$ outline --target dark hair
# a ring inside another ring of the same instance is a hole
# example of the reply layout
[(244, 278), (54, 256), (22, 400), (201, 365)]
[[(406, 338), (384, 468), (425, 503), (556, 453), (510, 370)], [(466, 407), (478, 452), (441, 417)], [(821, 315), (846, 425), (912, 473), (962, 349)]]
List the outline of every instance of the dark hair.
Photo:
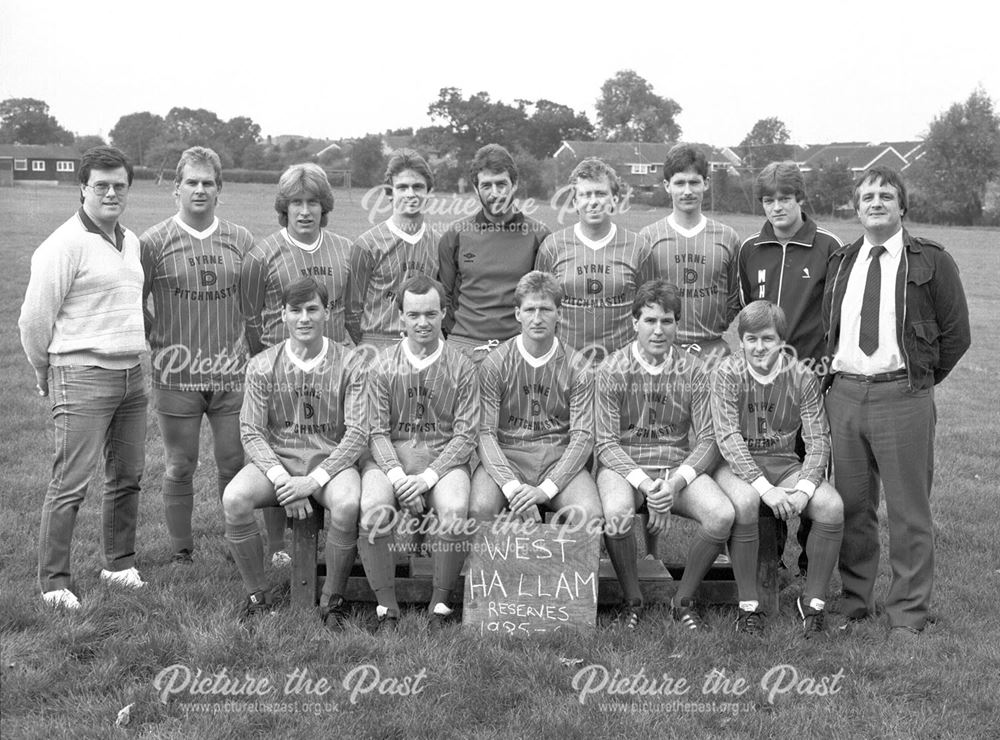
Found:
[(412, 170), (418, 174), (425, 180), (428, 191), (433, 190), (433, 174), (425, 158), (414, 150), (405, 148), (394, 151), (389, 157), (385, 171), (384, 182), (387, 194), (391, 195), (394, 177), (406, 170)]
[(508, 173), (512, 184), (516, 184), (518, 180), (518, 169), (513, 158), (507, 149), (501, 145), (492, 142), (480, 148), (475, 154), (469, 168), (469, 178), (473, 187), (478, 187), (478, 174), (484, 170), (499, 174)]
[(405, 293), (409, 292), (416, 295), (424, 295), (433, 290), (437, 291), (441, 308), (444, 308), (445, 298), (445, 294), (443, 286), (437, 281), (421, 273), (418, 273), (405, 280), (401, 286), (396, 297), (396, 303), (399, 310), (403, 311), (403, 301)]
[(296, 196), (301, 195), (318, 200), (321, 205), (321, 213), (320, 228), (325, 228), (328, 222), (328, 215), (334, 208), (334, 196), (325, 171), (316, 163), (302, 163), (289, 166), (280, 177), (274, 206), (277, 213), (279, 223), (283, 228), (288, 226), (288, 204)]
[[(126, 169), (128, 183), (131, 187), (133, 180), (133, 166), (123, 152), (117, 148), (109, 146), (100, 146), (89, 149), (83, 153), (78, 174), (78, 178), (81, 185), (87, 185), (92, 169), (105, 170), (112, 170), (122, 167)], [(83, 196), (81, 192), (81, 204), (83, 201)]]
[(304, 277), (285, 287), (282, 293), (282, 306), (301, 306), (316, 296), (325, 308), (329, 302), (329, 295), (326, 286), (311, 277)]
[(906, 185), (900, 173), (891, 167), (880, 165), (876, 165), (865, 171), (855, 183), (853, 195), (853, 205), (856, 212), (860, 201), (859, 193), (861, 186), (869, 183), (886, 185), (894, 187), (897, 191), (902, 216), (908, 209), (908, 195)]
[(787, 336), (787, 322), (785, 314), (781, 307), (766, 300), (756, 300), (745, 306), (740, 312), (737, 318), (737, 327), (738, 335), (741, 340), (748, 333), (758, 333), (766, 329), (773, 327), (781, 340), (785, 340)]
[(611, 165), (598, 158), (588, 158), (581, 161), (572, 171), (569, 178), (569, 184), (575, 187), (579, 180), (598, 181), (603, 177), (607, 177), (613, 198), (617, 200), (621, 191), (621, 183), (616, 171)]
[(669, 181), (674, 174), (693, 168), (698, 174), (707, 179), (709, 175), (709, 166), (705, 154), (698, 148), (690, 144), (677, 144), (668, 151), (663, 165), (664, 169), (663, 176), (665, 181)]
[(633, 300), (631, 308), (631, 313), (634, 319), (638, 319), (643, 308), (650, 305), (660, 306), (664, 312), (673, 312), (675, 319), (679, 319), (682, 303), (679, 290), (676, 286), (661, 278), (657, 278), (646, 282), (639, 287)]
[(514, 297), (514, 305), (520, 307), (524, 299), (530, 295), (542, 295), (552, 300), (557, 308), (561, 306), (564, 295), (564, 291), (554, 274), (538, 270), (532, 270), (520, 278), (516, 286)]
[(755, 181), (755, 199), (759, 200), (767, 196), (774, 196), (780, 194), (793, 194), (798, 202), (803, 203), (806, 199), (805, 184), (803, 176), (798, 166), (793, 161), (771, 162), (760, 172)]

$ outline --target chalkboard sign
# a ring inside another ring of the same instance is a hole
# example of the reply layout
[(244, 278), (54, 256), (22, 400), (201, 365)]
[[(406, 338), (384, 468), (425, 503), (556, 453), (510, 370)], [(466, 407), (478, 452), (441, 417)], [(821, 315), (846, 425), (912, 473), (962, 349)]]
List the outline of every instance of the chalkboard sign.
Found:
[(588, 630), (594, 628), (598, 593), (599, 533), (587, 531), (587, 527), (578, 528), (532, 522), (510, 522), (499, 519), (490, 526), (481, 527), (474, 540), (465, 580), (463, 624), (485, 634), (491, 633), (520, 635), (543, 634), (567, 629)]

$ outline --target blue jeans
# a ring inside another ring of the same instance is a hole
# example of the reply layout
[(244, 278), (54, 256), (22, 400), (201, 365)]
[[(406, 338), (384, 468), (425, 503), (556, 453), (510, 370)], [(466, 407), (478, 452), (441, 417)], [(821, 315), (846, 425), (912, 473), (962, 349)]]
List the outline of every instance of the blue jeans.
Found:
[(126, 370), (111, 370), (93, 366), (50, 366), (49, 384), (55, 430), (55, 454), (52, 477), (43, 502), (39, 543), (39, 583), (43, 592), (68, 588), (71, 581), (70, 558), (71, 541), (78, 510), (83, 500), (99, 455), (103, 449), (105, 478), (102, 514), (103, 539), (106, 568), (115, 572), (134, 567), (139, 487), (144, 465), (147, 393), (141, 364)]

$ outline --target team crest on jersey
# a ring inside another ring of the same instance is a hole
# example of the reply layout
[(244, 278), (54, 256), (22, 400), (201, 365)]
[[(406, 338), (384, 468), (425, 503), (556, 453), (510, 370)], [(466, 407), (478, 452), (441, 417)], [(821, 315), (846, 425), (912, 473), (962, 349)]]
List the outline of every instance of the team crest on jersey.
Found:
[(697, 282), (699, 276), (697, 271), (691, 268), (685, 268), (683, 274), (682, 280), (684, 284), (693, 284)]
[(805, 279), (811, 279), (811, 276), (810, 271), (808, 267), (803, 267), (802, 274), (802, 278)]
[(536, 399), (531, 399), (531, 410), (530, 412), (532, 416), (537, 416), (541, 414), (542, 408), (540, 402)]
[(314, 417), (315, 413), (314, 407), (309, 403), (305, 402), (302, 404), (303, 414), (304, 419), (310, 419)]
[(591, 295), (603, 292), (603, 286), (602, 282), (595, 279), (588, 279), (586, 283), (586, 292)]
[(462, 254), (463, 262), (467, 264), (474, 262), (475, 253), (470, 251), (471, 252), (466, 252)]
[(422, 403), (417, 403), (415, 407), (414, 415), (415, 419), (419, 420), (423, 418), (426, 412), (426, 406)]
[(200, 273), (201, 286), (211, 286), (216, 284), (218, 280), (217, 275), (214, 271), (202, 270)]

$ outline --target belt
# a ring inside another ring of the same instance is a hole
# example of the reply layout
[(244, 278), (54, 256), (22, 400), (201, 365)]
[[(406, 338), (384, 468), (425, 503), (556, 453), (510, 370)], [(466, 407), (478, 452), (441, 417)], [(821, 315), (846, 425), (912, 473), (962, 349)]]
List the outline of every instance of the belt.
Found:
[(858, 382), (869, 383), (876, 383), (889, 382), (908, 378), (906, 369), (902, 369), (896, 371), (871, 375), (837, 372), (837, 377)]

